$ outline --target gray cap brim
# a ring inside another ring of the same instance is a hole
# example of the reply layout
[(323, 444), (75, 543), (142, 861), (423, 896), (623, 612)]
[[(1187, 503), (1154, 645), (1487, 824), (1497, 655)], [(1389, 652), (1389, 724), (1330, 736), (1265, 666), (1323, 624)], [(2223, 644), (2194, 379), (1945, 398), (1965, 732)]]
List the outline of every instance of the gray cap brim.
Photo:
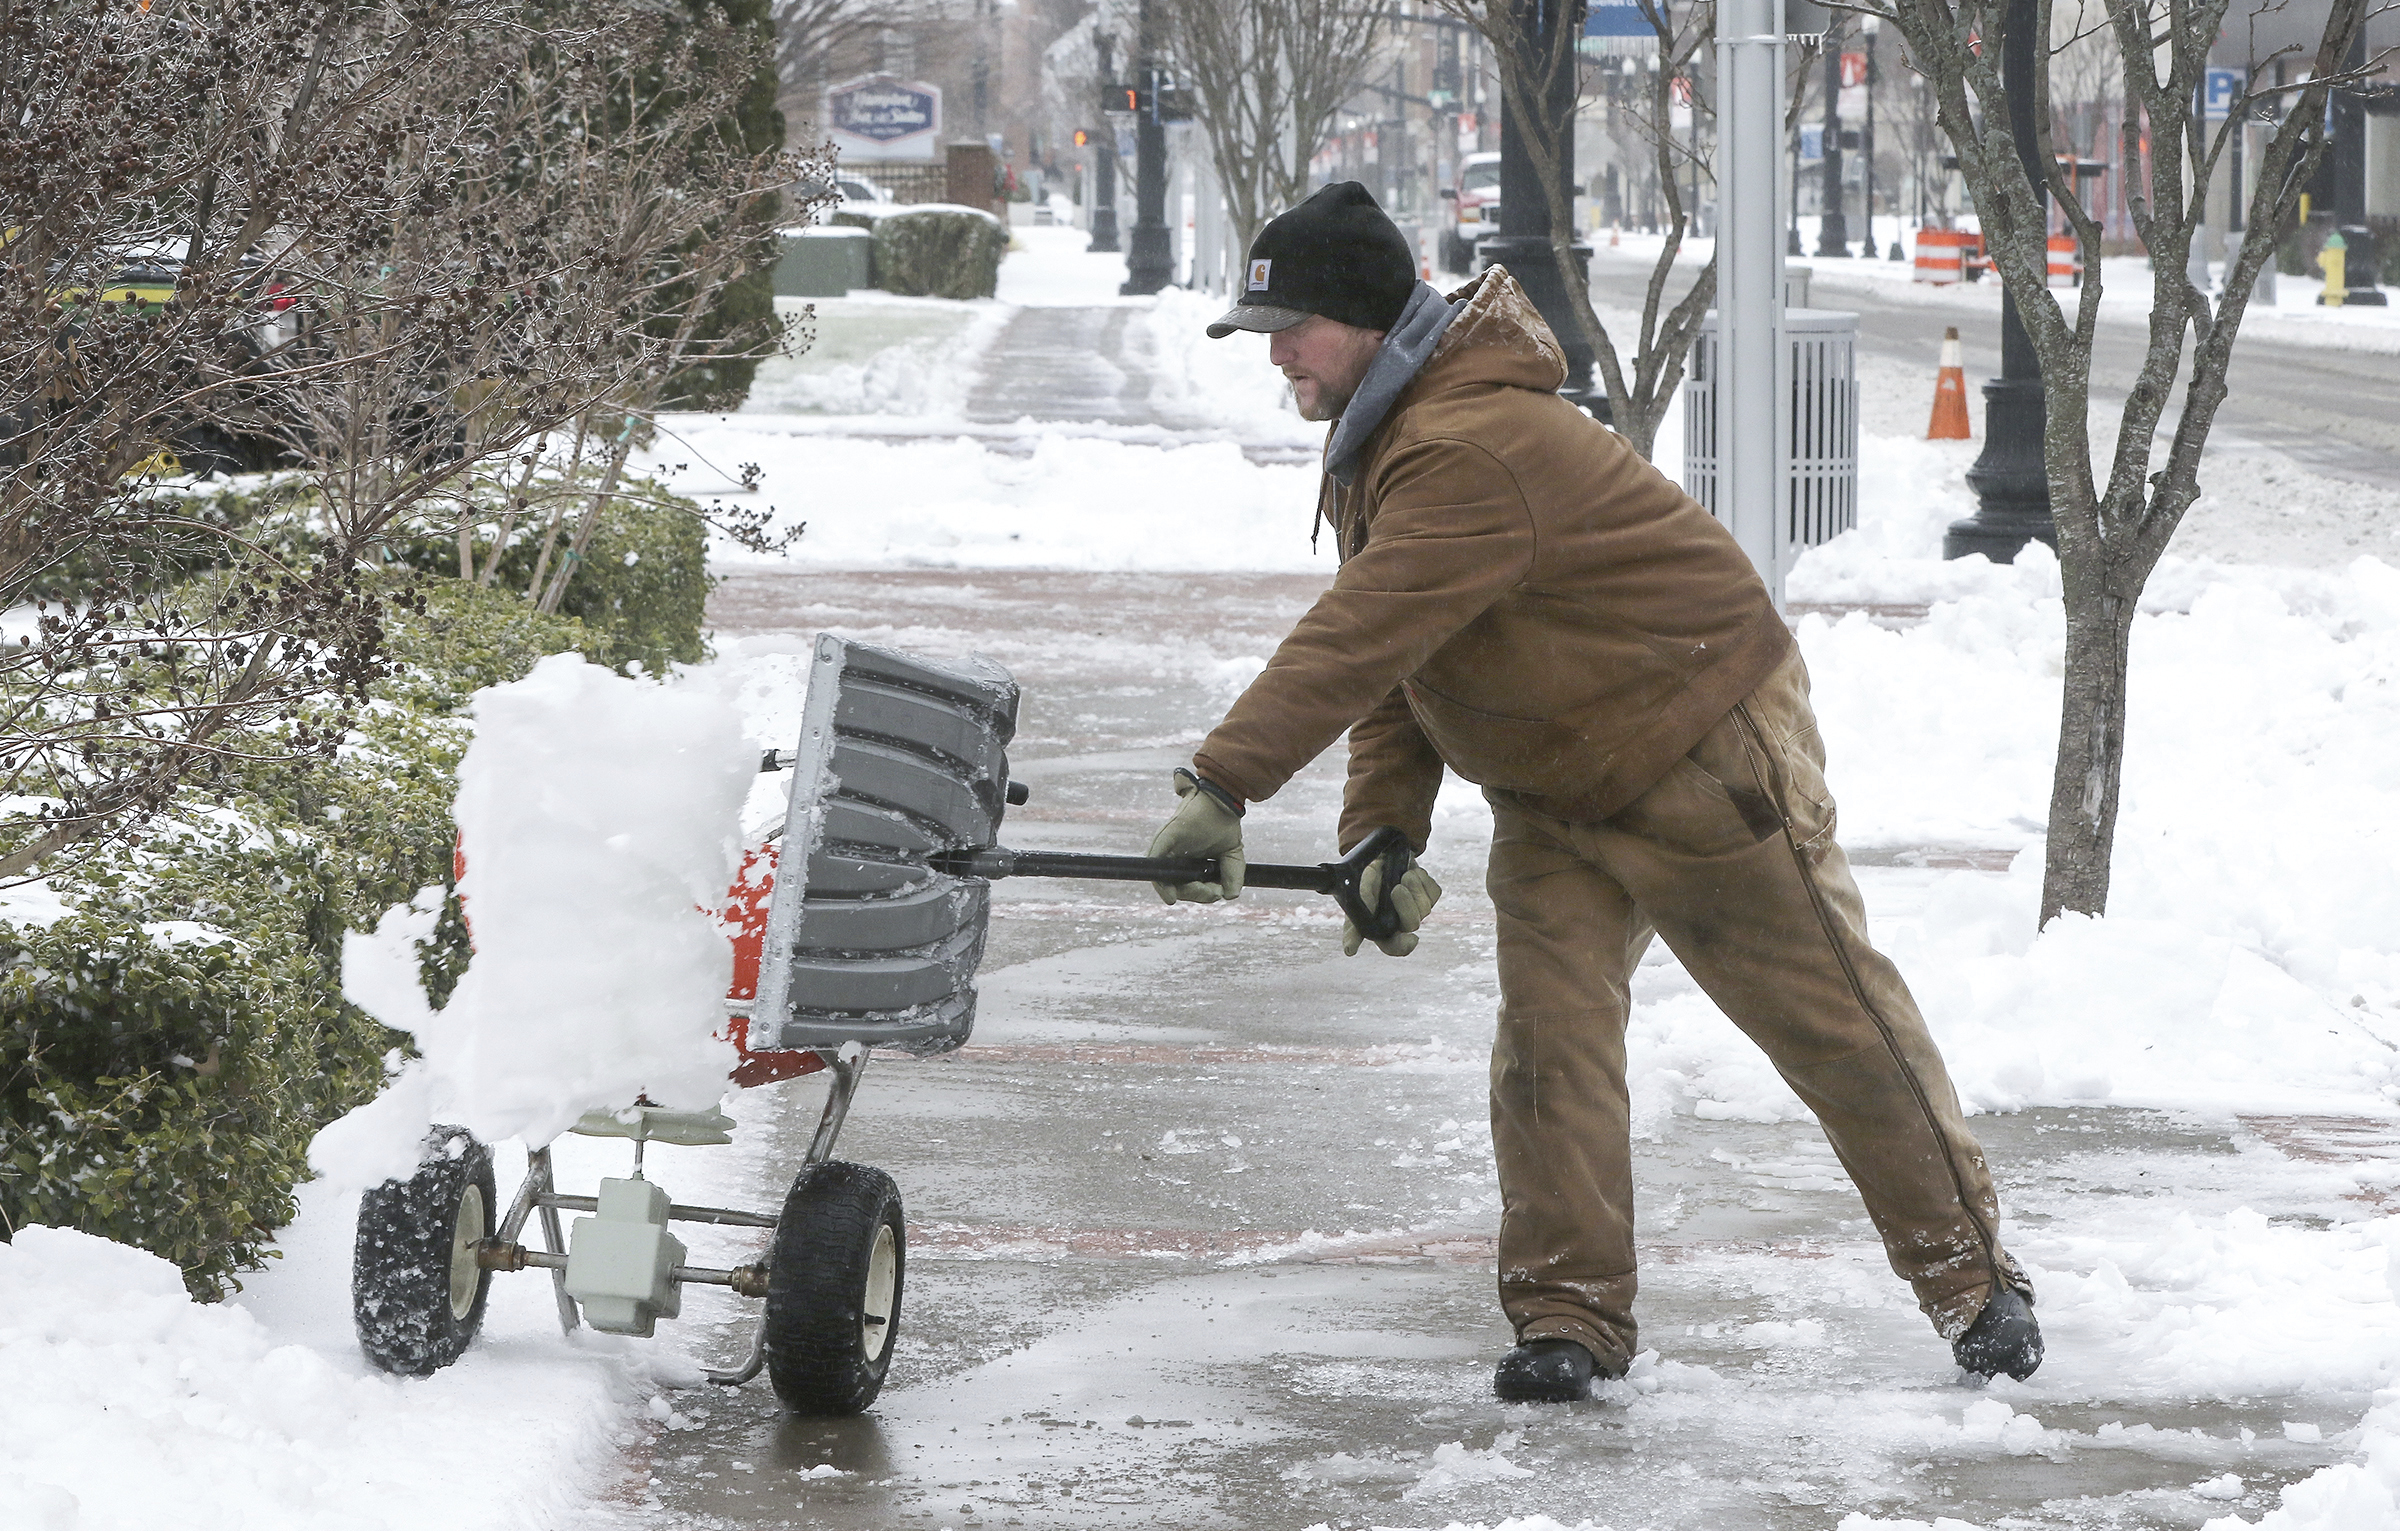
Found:
[(1218, 320), (1208, 324), (1206, 332), (1209, 338), (1224, 338), (1237, 330), (1265, 333), (1277, 332), (1294, 326), (1312, 316), (1307, 311), (1264, 304), (1237, 304)]

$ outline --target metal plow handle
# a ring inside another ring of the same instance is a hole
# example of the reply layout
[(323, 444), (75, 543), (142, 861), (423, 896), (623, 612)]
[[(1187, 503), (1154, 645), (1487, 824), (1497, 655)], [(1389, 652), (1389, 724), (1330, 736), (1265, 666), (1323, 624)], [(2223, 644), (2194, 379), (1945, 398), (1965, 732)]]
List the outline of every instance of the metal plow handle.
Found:
[[(1331, 895), (1364, 936), (1373, 940), (1387, 939), (1399, 930), (1399, 919), (1389, 895), (1409, 863), (1410, 848), (1403, 832), (1389, 826), (1376, 830), (1338, 861), (1313, 864), (1250, 863), (1245, 870), (1245, 887), (1305, 891)], [(933, 858), (933, 867), (949, 875), (994, 880), (1011, 877), (1039, 877), (1089, 880), (1180, 883), (1217, 880), (1220, 866), (1214, 858), (1160, 858), (994, 848)], [(1370, 909), (1360, 887), (1368, 866), (1385, 863), (1377, 903)]]

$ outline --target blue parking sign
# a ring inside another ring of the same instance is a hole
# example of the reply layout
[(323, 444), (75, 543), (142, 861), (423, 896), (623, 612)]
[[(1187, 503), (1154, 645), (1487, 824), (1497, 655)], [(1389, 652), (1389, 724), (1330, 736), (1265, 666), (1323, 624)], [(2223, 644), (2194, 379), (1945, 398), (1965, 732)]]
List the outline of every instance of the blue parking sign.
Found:
[(2212, 67), (2206, 70), (2202, 90), (2203, 118), (2212, 121), (2225, 120), (2231, 113), (2235, 102), (2242, 93), (2242, 72), (2236, 69)]

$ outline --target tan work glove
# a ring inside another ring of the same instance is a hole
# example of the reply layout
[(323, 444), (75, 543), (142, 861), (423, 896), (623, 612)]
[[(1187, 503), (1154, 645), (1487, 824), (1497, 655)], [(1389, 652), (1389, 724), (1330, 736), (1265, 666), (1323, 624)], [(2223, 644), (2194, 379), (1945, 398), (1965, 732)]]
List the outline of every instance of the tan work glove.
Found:
[(1151, 857), (1215, 857), (1220, 863), (1221, 882), (1153, 883), (1163, 902), (1171, 905), (1181, 901), (1208, 903), (1237, 898), (1242, 890), (1245, 867), (1238, 800), (1217, 785), (1205, 782), (1188, 769), (1178, 768), (1174, 774), (1174, 788), (1182, 804), (1154, 838), (1147, 853)]
[[(1371, 943), (1387, 955), (1398, 957), (1411, 954), (1419, 941), (1416, 931), (1442, 895), (1438, 882), (1413, 860), (1389, 895), (1391, 905), (1398, 918), (1399, 928), (1391, 937)], [(1359, 896), (1371, 911), (1381, 899), (1384, 867), (1380, 860), (1361, 874)], [(1344, 955), (1356, 955), (1366, 941), (1354, 922), (1345, 917), (1342, 936)]]

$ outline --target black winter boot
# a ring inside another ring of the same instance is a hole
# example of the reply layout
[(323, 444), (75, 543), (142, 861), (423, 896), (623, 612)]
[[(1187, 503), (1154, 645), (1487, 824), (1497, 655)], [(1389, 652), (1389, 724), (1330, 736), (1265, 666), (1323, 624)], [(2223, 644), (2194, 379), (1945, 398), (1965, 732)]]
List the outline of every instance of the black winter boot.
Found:
[(1954, 1361), (1965, 1371), (1985, 1378), (2004, 1373), (2019, 1381), (2033, 1375), (2044, 1357), (2043, 1340), (2029, 1301), (2012, 1287), (1997, 1286), (1974, 1324), (1953, 1342)]
[(1499, 1361), (1494, 1380), (1495, 1393), (1502, 1401), (1532, 1403), (1564, 1403), (1588, 1397), (1596, 1369), (1592, 1352), (1573, 1340), (1549, 1338), (1520, 1343)]

